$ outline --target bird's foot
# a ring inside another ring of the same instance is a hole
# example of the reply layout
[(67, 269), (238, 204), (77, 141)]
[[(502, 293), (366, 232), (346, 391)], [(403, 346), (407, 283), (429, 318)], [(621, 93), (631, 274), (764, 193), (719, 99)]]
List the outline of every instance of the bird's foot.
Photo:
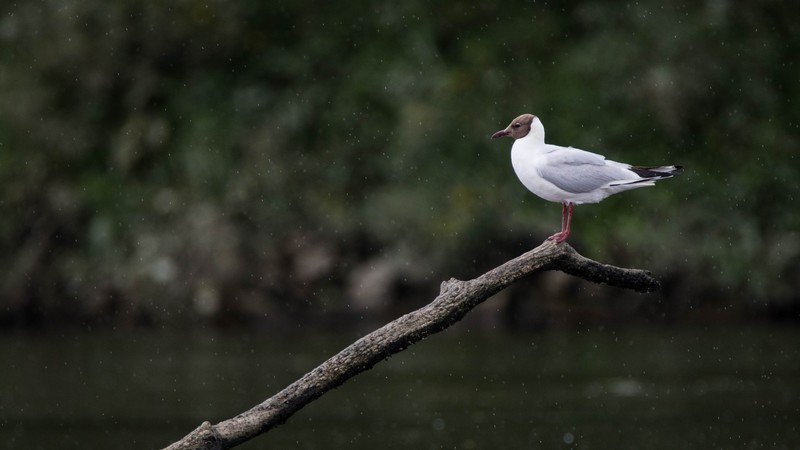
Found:
[(552, 240), (556, 242), (557, 244), (562, 242), (566, 240), (569, 235), (569, 231), (562, 231), (557, 233), (556, 233), (546, 239), (547, 240)]

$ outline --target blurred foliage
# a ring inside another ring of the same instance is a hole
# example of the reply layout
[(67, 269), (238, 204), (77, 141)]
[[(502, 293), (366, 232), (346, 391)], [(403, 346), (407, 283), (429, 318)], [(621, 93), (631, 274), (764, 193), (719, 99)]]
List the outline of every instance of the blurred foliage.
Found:
[(609, 158), (641, 164), (683, 163), (685, 176), (577, 209), (572, 241), (584, 254), (616, 264), (651, 268), (667, 278), (667, 297), (649, 312), (659, 317), (706, 309), (716, 316), (758, 310), (798, 311), (800, 284), (800, 218), (794, 205), (798, 197), (798, 93), (799, 13), (791, 3), (776, 1), (737, 3), (715, 0), (678, 5), (647, 1), (625, 4), (608, 1), (496, 4), (404, 2), (165, 2), (68, 0), (8, 4), (0, 7), (0, 176), (2, 180), (0, 235), (4, 324), (29, 324), (59, 321), (145, 323), (211, 318), (220, 321), (257, 318), (279, 322), (289, 315), (348, 311), (366, 315), (412, 292), (414, 303), (431, 299), (439, 281), (451, 276), (470, 277), (533, 246), (558, 227), (560, 208), (529, 195), (515, 179), (507, 157), (511, 141), (493, 142), (487, 137), (523, 111), (539, 114), (548, 129), (548, 141), (605, 153)]

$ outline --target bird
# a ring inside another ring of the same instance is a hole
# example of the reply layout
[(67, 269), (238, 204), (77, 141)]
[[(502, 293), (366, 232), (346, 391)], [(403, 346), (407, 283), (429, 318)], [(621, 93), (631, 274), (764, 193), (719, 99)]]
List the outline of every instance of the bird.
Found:
[(505, 128), (494, 133), (490, 138), (495, 139), (510, 135), (514, 140), (511, 150), (511, 160), (514, 171), (522, 184), (534, 194), (546, 200), (562, 203), (562, 219), (561, 230), (546, 239), (561, 243), (570, 235), (574, 204), (597, 203), (611, 195), (628, 190), (654, 185), (656, 181), (682, 174), (683, 167), (679, 165), (644, 167), (608, 160), (602, 155), (571, 147), (565, 147), (545, 143), (545, 131), (541, 120), (533, 114), (523, 114), (516, 118)]

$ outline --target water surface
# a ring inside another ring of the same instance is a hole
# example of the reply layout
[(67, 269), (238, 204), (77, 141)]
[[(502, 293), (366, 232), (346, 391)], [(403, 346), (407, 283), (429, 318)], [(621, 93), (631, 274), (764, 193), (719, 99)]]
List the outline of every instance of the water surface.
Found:
[[(746, 328), (560, 331), (534, 334), (477, 332), (458, 326), (415, 345), (357, 377), (298, 412), (286, 424), (239, 447), (245, 449), (270, 448), (328, 449), (420, 448), (424, 449), (517, 448), (800, 448), (800, 329)], [(82, 448), (160, 448), (185, 435), (204, 420), (216, 422), (232, 417), (277, 392), (358, 337), (309, 332), (295, 334), (194, 332), (190, 333), (90, 332), (54, 334), (7, 334), (0, 337), (5, 369), (0, 376), (0, 447), (21, 449)]]

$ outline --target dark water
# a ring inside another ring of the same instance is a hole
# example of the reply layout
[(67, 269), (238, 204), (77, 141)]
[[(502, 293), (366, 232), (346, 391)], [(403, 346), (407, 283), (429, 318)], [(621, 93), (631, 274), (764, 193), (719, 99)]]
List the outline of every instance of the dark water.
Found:
[[(688, 329), (563, 331), (537, 334), (477, 333), (461, 327), (429, 338), (359, 376), (300, 411), (284, 425), (239, 447), (245, 449), (276, 448), (416, 448), (427, 449), (516, 448), (612, 448), (616, 449), (743, 448), (800, 448), (800, 330), (789, 328), (730, 328)], [(355, 335), (222, 334), (214, 332), (184, 334), (103, 332), (74, 334), (2, 335), (0, 344), (5, 367), (0, 375), (0, 447), (20, 449), (83, 448), (160, 448), (186, 434), (204, 420), (215, 422), (229, 418), (265, 399), (359, 336)]]

